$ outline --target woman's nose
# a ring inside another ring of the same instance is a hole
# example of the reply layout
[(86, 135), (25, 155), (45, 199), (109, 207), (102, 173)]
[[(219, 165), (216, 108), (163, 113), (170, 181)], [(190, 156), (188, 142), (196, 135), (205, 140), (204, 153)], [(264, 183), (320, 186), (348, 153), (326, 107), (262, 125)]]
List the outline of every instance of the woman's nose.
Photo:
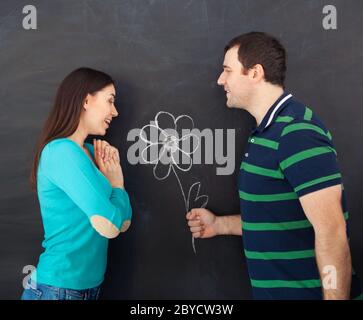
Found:
[(113, 117), (117, 117), (118, 115), (118, 113), (115, 106), (113, 106), (112, 115)]

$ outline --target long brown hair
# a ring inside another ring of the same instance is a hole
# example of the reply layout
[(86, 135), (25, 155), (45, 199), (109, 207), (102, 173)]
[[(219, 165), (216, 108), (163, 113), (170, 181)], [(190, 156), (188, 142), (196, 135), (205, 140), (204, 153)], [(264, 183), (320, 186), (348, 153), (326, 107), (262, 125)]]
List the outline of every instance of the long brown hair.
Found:
[(46, 144), (54, 139), (67, 137), (73, 134), (76, 130), (78, 126), (84, 101), (88, 94), (94, 94), (109, 85), (114, 84), (114, 80), (106, 73), (88, 68), (79, 68), (67, 75), (60, 85), (57, 91), (53, 107), (48, 116), (37, 142), (35, 149), (33, 162), (29, 179), (32, 190), (37, 190), (37, 172), (40, 156), (43, 149)]

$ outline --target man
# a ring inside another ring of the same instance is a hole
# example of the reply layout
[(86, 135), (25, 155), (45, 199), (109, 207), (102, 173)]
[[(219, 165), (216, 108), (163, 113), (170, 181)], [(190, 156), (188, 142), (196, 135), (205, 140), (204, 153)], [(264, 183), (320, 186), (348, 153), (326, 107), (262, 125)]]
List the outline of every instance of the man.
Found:
[(207, 209), (194, 209), (187, 213), (188, 224), (192, 233), (195, 238), (207, 238), (219, 235), (242, 235), (253, 294), (256, 299), (343, 299), (356, 298), (360, 293), (359, 283), (351, 266), (351, 259), (346, 227), (348, 216), (341, 176), (338, 168), (336, 154), (329, 132), (315, 114), (307, 107), (294, 99), (291, 94), (284, 92), (284, 84), (286, 68), (286, 53), (282, 45), (272, 36), (258, 32), (251, 32), (235, 38), (226, 46), (223, 67), (218, 83), (226, 91), (228, 107), (246, 109), (256, 120), (257, 126), (250, 135), (241, 166), (238, 184), (240, 200), (241, 215), (217, 216)]

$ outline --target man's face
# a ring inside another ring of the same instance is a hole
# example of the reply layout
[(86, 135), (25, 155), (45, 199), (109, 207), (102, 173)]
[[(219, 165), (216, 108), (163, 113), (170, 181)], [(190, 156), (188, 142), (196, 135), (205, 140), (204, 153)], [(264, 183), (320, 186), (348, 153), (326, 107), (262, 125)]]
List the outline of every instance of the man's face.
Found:
[(219, 77), (217, 81), (218, 85), (223, 86), (225, 91), (226, 91), (227, 101), (226, 103), (228, 107), (233, 108), (241, 108), (246, 109), (250, 101), (252, 84), (247, 73), (245, 75), (243, 72), (243, 67), (238, 58), (238, 47), (233, 47), (226, 52), (223, 64), (223, 71)]

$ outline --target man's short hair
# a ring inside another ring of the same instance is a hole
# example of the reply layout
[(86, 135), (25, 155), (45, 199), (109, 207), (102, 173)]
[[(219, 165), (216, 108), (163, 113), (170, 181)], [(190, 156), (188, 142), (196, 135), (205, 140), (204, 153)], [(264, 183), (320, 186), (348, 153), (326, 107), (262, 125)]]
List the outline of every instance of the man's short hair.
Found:
[(238, 47), (238, 58), (246, 71), (258, 64), (262, 65), (265, 75), (265, 80), (272, 84), (284, 87), (285, 76), (286, 72), (286, 51), (280, 42), (274, 37), (268, 34), (261, 32), (249, 32), (233, 38), (226, 46), (224, 52), (226, 53), (230, 48)]

